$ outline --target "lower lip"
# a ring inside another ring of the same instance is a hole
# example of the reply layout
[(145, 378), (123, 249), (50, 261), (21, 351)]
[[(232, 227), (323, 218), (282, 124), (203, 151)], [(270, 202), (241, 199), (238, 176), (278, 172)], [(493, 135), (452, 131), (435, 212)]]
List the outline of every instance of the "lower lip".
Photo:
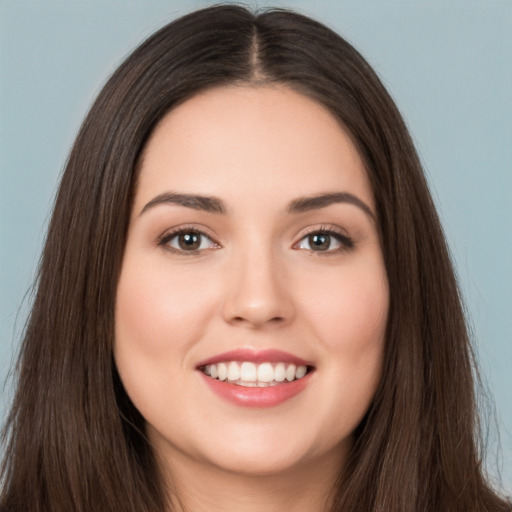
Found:
[(309, 383), (312, 372), (300, 379), (272, 386), (264, 387), (249, 387), (241, 386), (224, 381), (220, 381), (212, 378), (200, 372), (202, 377), (212, 391), (224, 399), (238, 406), (256, 408), (264, 408), (276, 406), (290, 399), (300, 393)]

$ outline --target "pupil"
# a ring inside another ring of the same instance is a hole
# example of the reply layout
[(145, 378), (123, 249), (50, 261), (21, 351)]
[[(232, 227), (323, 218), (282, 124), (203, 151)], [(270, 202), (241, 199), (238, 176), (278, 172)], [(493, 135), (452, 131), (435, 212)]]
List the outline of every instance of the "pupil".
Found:
[(181, 249), (188, 250), (195, 250), (199, 248), (200, 244), (200, 235), (193, 233), (186, 233), (188, 234), (183, 234), (179, 236), (179, 245)]
[(313, 248), (317, 250), (324, 251), (328, 249), (329, 249), (330, 243), (330, 239), (329, 235), (321, 234), (316, 234), (314, 235), (310, 235), (309, 238), (310, 246)]

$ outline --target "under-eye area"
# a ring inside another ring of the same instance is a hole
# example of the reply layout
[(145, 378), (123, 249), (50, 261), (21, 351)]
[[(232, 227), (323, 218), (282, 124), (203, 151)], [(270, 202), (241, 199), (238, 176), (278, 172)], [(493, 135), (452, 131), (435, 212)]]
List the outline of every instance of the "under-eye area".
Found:
[(278, 363), (264, 362), (259, 364), (248, 361), (227, 361), (214, 364), (209, 364), (198, 367), (204, 374), (214, 379), (245, 387), (267, 387), (289, 383), (301, 379), (308, 374), (314, 371), (314, 367), (309, 365), (297, 365), (292, 363), (276, 362)]

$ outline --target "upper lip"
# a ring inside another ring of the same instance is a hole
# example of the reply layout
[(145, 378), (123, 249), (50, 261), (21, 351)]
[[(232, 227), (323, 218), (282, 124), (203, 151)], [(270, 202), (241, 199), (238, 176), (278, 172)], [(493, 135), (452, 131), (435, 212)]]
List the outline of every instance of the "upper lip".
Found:
[(252, 348), (241, 348), (222, 353), (201, 361), (197, 365), (198, 368), (208, 365), (216, 364), (222, 362), (235, 361), (259, 363), (270, 362), (280, 362), (298, 365), (313, 366), (312, 363), (292, 354), (280, 350), (272, 349), (267, 349), (259, 350)]

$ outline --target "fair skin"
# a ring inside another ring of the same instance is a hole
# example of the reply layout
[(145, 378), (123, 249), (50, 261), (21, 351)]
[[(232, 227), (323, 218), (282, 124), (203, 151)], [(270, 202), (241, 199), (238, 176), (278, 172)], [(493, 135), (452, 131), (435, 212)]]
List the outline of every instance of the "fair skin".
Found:
[[(388, 285), (378, 234), (374, 200), (366, 172), (356, 148), (334, 117), (316, 102), (282, 85), (221, 87), (201, 93), (171, 111), (156, 128), (144, 151), (117, 294), (115, 362), (129, 397), (147, 421), (147, 432), (161, 466), (184, 508), (195, 511), (325, 511), (330, 489), (341, 471), (352, 442), (352, 433), (368, 409), (380, 378), (389, 298)], [(224, 363), (239, 369), (222, 382), (216, 374)], [(264, 379), (259, 372), (264, 362), (270, 371), (271, 386)], [(296, 373), (287, 380), (277, 366)], [(237, 374), (244, 362), (248, 373)]]

